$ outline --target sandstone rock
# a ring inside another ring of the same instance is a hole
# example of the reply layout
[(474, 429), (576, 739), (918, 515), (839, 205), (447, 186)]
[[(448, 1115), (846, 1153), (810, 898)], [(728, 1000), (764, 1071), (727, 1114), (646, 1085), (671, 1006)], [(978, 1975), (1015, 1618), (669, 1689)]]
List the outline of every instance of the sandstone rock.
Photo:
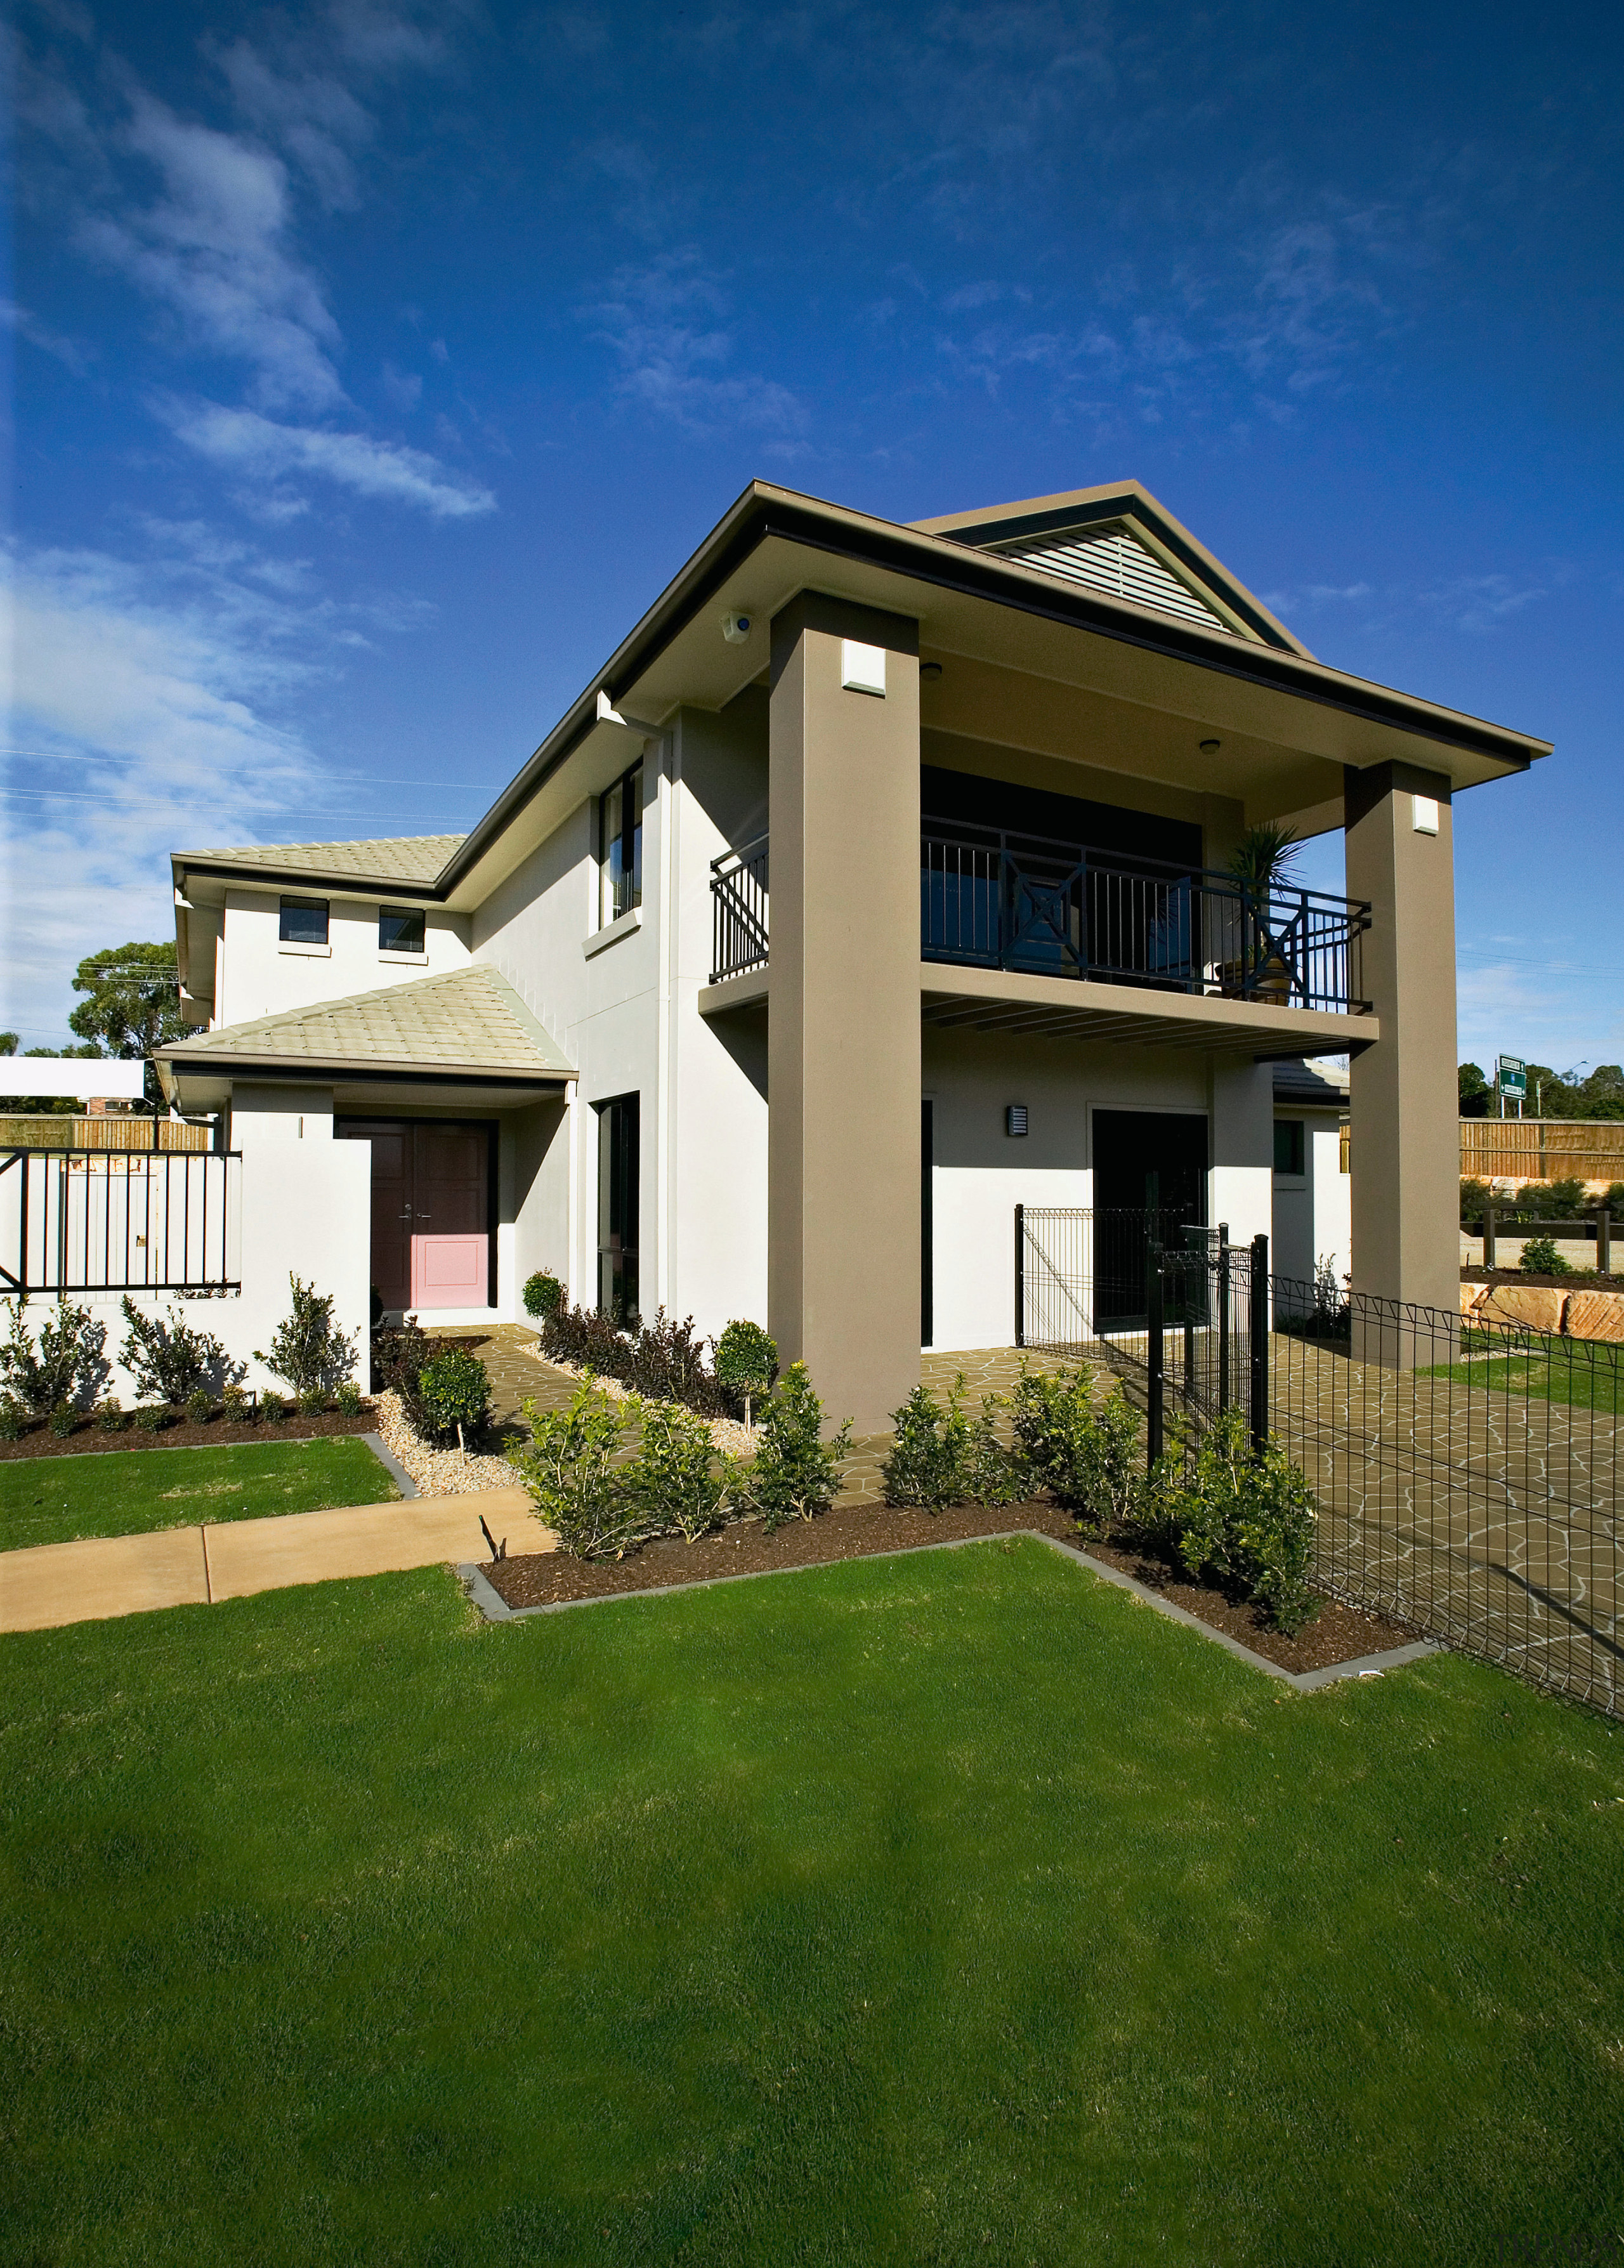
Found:
[(1478, 1307), (1490, 1288), (1487, 1284), (1463, 1281), (1459, 1287), (1459, 1306), (1462, 1315), (1472, 1314)]
[(1624, 1294), (1596, 1290), (1581, 1290), (1569, 1294), (1565, 1325), (1568, 1335), (1576, 1337), (1624, 1344)]
[(1474, 1311), (1481, 1319), (1517, 1324), (1549, 1333), (1560, 1333), (1564, 1307), (1570, 1294), (1552, 1287), (1498, 1285), (1489, 1288), (1489, 1297)]

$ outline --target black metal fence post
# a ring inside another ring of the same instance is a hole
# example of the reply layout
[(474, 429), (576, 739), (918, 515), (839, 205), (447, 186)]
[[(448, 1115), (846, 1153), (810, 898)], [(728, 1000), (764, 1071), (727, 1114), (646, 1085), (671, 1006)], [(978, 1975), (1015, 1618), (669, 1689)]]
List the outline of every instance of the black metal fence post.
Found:
[(1218, 1336), (1218, 1407), (1220, 1413), (1228, 1409), (1231, 1401), (1230, 1354), (1231, 1313), (1231, 1270), (1229, 1226), (1228, 1223), (1220, 1223), (1218, 1231), (1217, 1304), (1216, 1325)]
[(1252, 1242), (1249, 1295), (1250, 1379), (1250, 1427), (1253, 1454), (1261, 1455), (1268, 1432), (1269, 1282), (1268, 1236), (1259, 1233)]
[(1486, 1204), (1483, 1219), (1484, 1266), (1486, 1271), (1493, 1271), (1495, 1263), (1495, 1207), (1491, 1204)]
[(1018, 1348), (1025, 1346), (1025, 1204), (1018, 1202), (1015, 1207), (1015, 1262), (1014, 1329), (1015, 1344)]
[(1611, 1272), (1611, 1212), (1608, 1207), (1603, 1206), (1598, 1213), (1597, 1226), (1597, 1265), (1598, 1271), (1605, 1274)]
[(1151, 1244), (1147, 1266), (1147, 1463), (1152, 1467), (1162, 1454), (1164, 1432), (1165, 1364), (1164, 1354), (1164, 1295), (1161, 1247)]

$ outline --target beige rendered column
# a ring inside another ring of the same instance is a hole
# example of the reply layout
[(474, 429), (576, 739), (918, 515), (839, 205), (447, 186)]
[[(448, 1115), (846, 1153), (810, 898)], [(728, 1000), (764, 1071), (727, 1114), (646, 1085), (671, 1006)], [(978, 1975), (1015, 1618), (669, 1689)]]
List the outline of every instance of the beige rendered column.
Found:
[[(804, 1359), (832, 1425), (851, 1417), (859, 1433), (878, 1431), (919, 1380), (921, 1253), (920, 762), (916, 622), (814, 593), (801, 593), (773, 622), (769, 747), (770, 900), (768, 1322), (783, 1364)], [(884, 692), (842, 682), (866, 677)]]
[(1363, 939), (1363, 989), (1379, 1020), (1380, 1040), (1351, 1060), (1350, 1133), (1352, 1277), (1356, 1291), (1458, 1313), (1459, 1160), (1451, 814), (1448, 778), (1395, 762), (1346, 771), (1346, 867), (1348, 893), (1371, 904), (1370, 928)]

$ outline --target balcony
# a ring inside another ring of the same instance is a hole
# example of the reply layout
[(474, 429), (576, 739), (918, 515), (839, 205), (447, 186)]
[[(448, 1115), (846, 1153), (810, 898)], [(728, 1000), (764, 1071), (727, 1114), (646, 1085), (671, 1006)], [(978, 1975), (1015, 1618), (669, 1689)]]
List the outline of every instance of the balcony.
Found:
[[(921, 829), (921, 960), (965, 969), (1114, 987), (1347, 1017), (1370, 1014), (1361, 985), (1360, 943), (1370, 924), (1370, 905), (1290, 887), (1252, 891), (1230, 876), (1029, 836), (926, 818)], [(768, 837), (764, 836), (712, 862), (713, 986), (766, 968), (768, 955)]]

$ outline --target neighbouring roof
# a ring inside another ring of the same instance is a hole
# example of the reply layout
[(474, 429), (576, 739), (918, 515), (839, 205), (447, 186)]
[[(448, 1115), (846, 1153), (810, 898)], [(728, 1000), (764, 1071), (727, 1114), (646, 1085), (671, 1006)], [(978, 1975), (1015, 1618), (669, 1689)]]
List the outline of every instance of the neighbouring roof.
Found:
[(574, 1066), (511, 986), (488, 963), (473, 963), (449, 973), (423, 977), (365, 994), (318, 1003), (201, 1034), (158, 1051), (158, 1058), (174, 1066), (285, 1064), (304, 1069), (354, 1067), (376, 1071), (482, 1073), (554, 1079), (574, 1075)]
[(390, 838), (331, 843), (208, 849), (173, 854), (177, 866), (228, 865), (292, 873), (363, 879), (370, 880), (432, 883), (465, 839), (459, 833), (418, 837)]
[(1322, 1108), (1347, 1109), (1349, 1101), (1350, 1077), (1346, 1069), (1296, 1059), (1278, 1061), (1274, 1065), (1275, 1102)]

